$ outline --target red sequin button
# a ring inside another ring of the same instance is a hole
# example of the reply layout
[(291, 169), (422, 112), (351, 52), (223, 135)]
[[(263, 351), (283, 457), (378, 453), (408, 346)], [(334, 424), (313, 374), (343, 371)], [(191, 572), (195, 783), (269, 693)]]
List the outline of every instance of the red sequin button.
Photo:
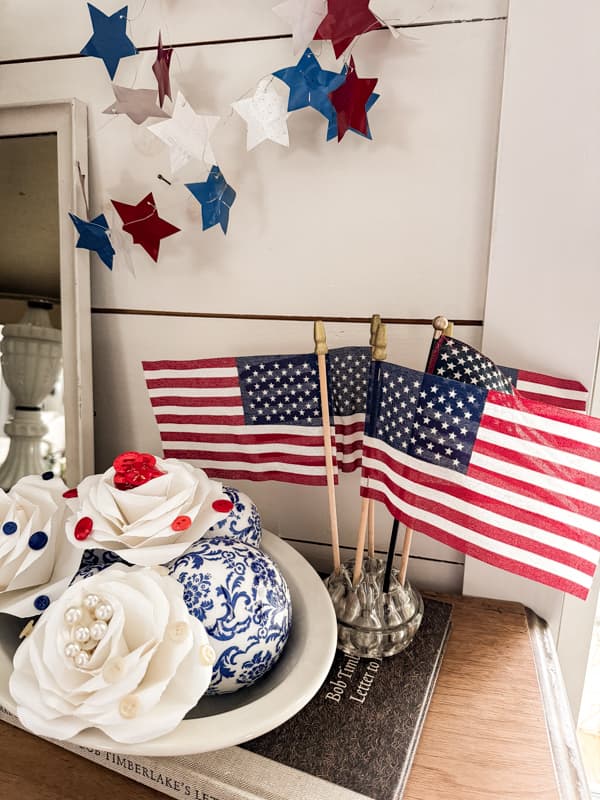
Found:
[(81, 517), (76, 524), (74, 534), (76, 540), (82, 541), (88, 538), (92, 532), (93, 526), (93, 520), (89, 517)]
[(156, 464), (156, 459), (152, 454), (146, 453), (141, 453), (134, 451), (129, 451), (121, 454), (114, 459), (113, 464), (114, 469), (118, 472), (125, 471), (133, 467), (147, 466), (152, 467)]
[(226, 514), (230, 512), (233, 508), (233, 503), (229, 500), (224, 499), (220, 499), (212, 502), (212, 508), (217, 512)]
[(78, 490), (77, 488), (73, 488), (68, 490), (64, 492), (62, 496), (67, 499), (74, 498), (78, 497)]
[(173, 530), (178, 532), (187, 530), (191, 526), (192, 522), (191, 518), (186, 515), (180, 515), (171, 523), (171, 527)]

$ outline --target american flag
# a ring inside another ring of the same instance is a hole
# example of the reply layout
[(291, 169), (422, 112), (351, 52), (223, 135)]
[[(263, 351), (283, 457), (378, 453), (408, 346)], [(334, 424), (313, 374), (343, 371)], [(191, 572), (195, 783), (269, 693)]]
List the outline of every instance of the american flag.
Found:
[(578, 381), (548, 375), (536, 372), (495, 365), (491, 360), (470, 345), (451, 337), (441, 336), (432, 346), (427, 371), (439, 375), (486, 388), (509, 392), (513, 392), (513, 387), (526, 398), (577, 411), (585, 411), (588, 394), (586, 387)]
[(367, 392), (369, 384), (369, 372), (371, 364), (371, 347), (345, 347), (330, 350), (328, 356), (329, 393), (334, 425), (338, 467), (343, 472), (351, 472), (360, 467), (361, 462)]
[(393, 515), (407, 525), (473, 557), (585, 599), (591, 585), (600, 550), (600, 420), (528, 400), (517, 393), (511, 395), (382, 362), (380, 382), (376, 392), (369, 394), (361, 479), (361, 495), (384, 502)]
[(317, 359), (314, 354), (302, 355), (233, 357), (175, 361), (142, 361), (149, 396), (160, 432), (165, 456), (194, 462), (212, 477), (224, 480), (270, 480), (317, 485), (326, 485), (325, 460)]

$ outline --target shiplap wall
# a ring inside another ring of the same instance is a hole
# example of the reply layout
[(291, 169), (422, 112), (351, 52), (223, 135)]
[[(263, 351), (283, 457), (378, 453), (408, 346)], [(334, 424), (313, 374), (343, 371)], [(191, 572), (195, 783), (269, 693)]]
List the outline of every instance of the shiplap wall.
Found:
[[(110, 81), (101, 60), (76, 55), (92, 33), (86, 5), (83, 1), (9, 0), (4, 4), (0, 41), (0, 104), (78, 97), (88, 105), (91, 213), (110, 212), (110, 198), (134, 204), (152, 190), (161, 216), (181, 228), (183, 232), (163, 241), (158, 265), (135, 245), (118, 257), (112, 274), (94, 258), (92, 287), (97, 469), (102, 471), (122, 449), (160, 450), (160, 442), (144, 388), (140, 359), (312, 350), (312, 325), (298, 318), (327, 317), (330, 346), (368, 342), (368, 317), (376, 311), (391, 320), (389, 357), (416, 368), (424, 365), (431, 329), (418, 322), (440, 313), (465, 322), (455, 334), (477, 345), (481, 341), (502, 76), (507, 0), (377, 0), (374, 10), (402, 26), (397, 40), (386, 30), (363, 36), (353, 50), (359, 76), (378, 76), (381, 98), (369, 115), (374, 142), (348, 134), (341, 144), (324, 142), (324, 121), (310, 108), (291, 115), (289, 151), (269, 142), (246, 154), (244, 124), (228, 105), (253, 89), (260, 78), (296, 61), (286, 25), (271, 12), (272, 0), (201, 0), (136, 0), (129, 3), (129, 35), (144, 52), (121, 62), (114, 82), (137, 89), (155, 86), (151, 70), (159, 27), (165, 44), (179, 44), (172, 59), (172, 81), (198, 112), (223, 115), (212, 142), (221, 168), (238, 193), (226, 238), (218, 228), (201, 232), (200, 207), (183, 186), (184, 181), (205, 179), (206, 168), (191, 164), (167, 186), (156, 175), (170, 176), (168, 149), (143, 126), (101, 113), (114, 101)], [(267, 526), (294, 542), (318, 567), (328, 567), (326, 491), (282, 484), (242, 484), (257, 502)], [(461, 590), (463, 556), (424, 537), (416, 536), (410, 574), (423, 587)], [(359, 508), (357, 475), (344, 478), (338, 494), (342, 544), (352, 546)], [(326, 42), (315, 46), (323, 67), (339, 69)], [(377, 546), (383, 550), (391, 522), (382, 512), (378, 518)], [(123, 6), (120, 0), (97, 0), (96, 5), (109, 15)]]

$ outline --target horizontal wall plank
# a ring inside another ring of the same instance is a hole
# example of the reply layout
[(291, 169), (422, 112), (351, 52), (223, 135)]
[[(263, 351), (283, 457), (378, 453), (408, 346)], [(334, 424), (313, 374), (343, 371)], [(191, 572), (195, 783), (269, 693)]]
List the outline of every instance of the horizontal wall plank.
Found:
[[(134, 204), (152, 190), (161, 216), (183, 230), (162, 242), (158, 265), (124, 233), (125, 248), (112, 273), (93, 256), (93, 305), (236, 313), (317, 314), (348, 316), (367, 316), (376, 308), (389, 317), (428, 317), (441, 306), (454, 318), (481, 319), (483, 314), (505, 23), (495, 22), (423, 28), (397, 41), (383, 31), (364, 38), (355, 49), (359, 74), (379, 76), (382, 97), (370, 113), (374, 142), (349, 133), (340, 144), (324, 142), (325, 120), (310, 108), (290, 116), (290, 150), (268, 141), (249, 153), (245, 153), (245, 124), (227, 105), (256, 85), (259, 78), (293, 61), (289, 40), (186, 49), (176, 58), (174, 78), (196, 110), (224, 115), (212, 141), (224, 174), (238, 192), (226, 237), (218, 227), (202, 232), (200, 207), (182, 182), (206, 179), (206, 169), (197, 162), (181, 171), (172, 187), (157, 178), (158, 173), (170, 177), (169, 149), (144, 127), (136, 127), (126, 116), (110, 117), (101, 112), (114, 101), (110, 81), (90, 58), (74, 63), (58, 61), (2, 67), (0, 103), (27, 102), (76, 95), (89, 106), (91, 212), (113, 214), (110, 198)], [(137, 63), (124, 66), (124, 85), (151, 86), (152, 55), (146, 52)], [(126, 266), (128, 253), (135, 276)]]
[[(410, 556), (407, 574), (411, 584), (423, 591), (432, 591), (453, 594), (461, 594), (462, 588), (463, 565), (458, 563), (452, 563), (421, 558)], [(289, 540), (290, 544), (296, 549), (320, 572), (326, 574), (331, 572), (332, 568), (330, 548), (327, 544), (298, 542), (294, 540)], [(354, 550), (350, 548), (341, 548), (341, 557), (343, 561), (354, 558)], [(385, 551), (378, 551), (377, 555), (383, 559), (386, 555)]]
[[(97, 471), (104, 471), (120, 451), (131, 450), (162, 453), (160, 438), (148, 398), (141, 365), (141, 360), (174, 359), (228, 355), (313, 352), (312, 325), (299, 322), (267, 322), (256, 320), (225, 320), (115, 315), (93, 315), (96, 454)], [(283, 536), (303, 541), (327, 542), (329, 537), (326, 490), (271, 482), (240, 482), (239, 486), (255, 499), (268, 528)], [(388, 329), (388, 356), (390, 360), (416, 368), (424, 367), (432, 331), (424, 326), (392, 325)], [(354, 541), (359, 511), (358, 473), (343, 476), (337, 494), (341, 541), (350, 547)], [(369, 325), (337, 323), (326, 325), (329, 347), (368, 343)], [(415, 539), (413, 552), (417, 555), (462, 564), (463, 555), (419, 534)], [(382, 509), (378, 509), (377, 526), (377, 542), (380, 549), (386, 549), (391, 522), (389, 515)], [(477, 345), (481, 336), (480, 327), (460, 327), (455, 331), (458, 337)]]
[[(159, 28), (165, 43), (209, 42), (227, 39), (290, 34), (290, 26), (271, 10), (276, 0), (227, 0), (226, 4), (219, 0), (129, 0), (127, 33), (138, 48), (156, 46)], [(0, 61), (79, 53), (89, 38), (92, 30), (87, 5), (83, 0), (62, 0), (58, 3), (51, 3), (46, 0), (4, 0), (0, 33)], [(376, 14), (401, 25), (420, 25), (449, 21), (499, 17), (506, 14), (509, 0), (372, 0), (371, 7)], [(128, 0), (97, 0), (93, 4), (106, 14), (112, 14), (124, 7)]]

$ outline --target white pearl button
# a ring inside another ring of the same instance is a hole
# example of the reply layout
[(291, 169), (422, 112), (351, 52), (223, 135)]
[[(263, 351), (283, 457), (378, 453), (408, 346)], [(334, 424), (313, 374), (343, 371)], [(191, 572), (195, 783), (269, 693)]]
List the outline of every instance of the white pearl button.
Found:
[(189, 630), (189, 624), (183, 621), (176, 621), (168, 625), (166, 632), (170, 640), (176, 643), (181, 643), (187, 638)]
[(99, 599), (98, 595), (92, 594), (88, 594), (84, 599), (83, 603), (86, 608), (91, 610), (95, 608), (99, 603)]
[(137, 696), (133, 695), (128, 695), (120, 701), (119, 710), (120, 715), (125, 719), (133, 719), (138, 715), (140, 708), (140, 702)]
[(80, 608), (72, 607), (67, 609), (64, 615), (64, 619), (67, 625), (75, 625), (81, 620), (82, 616), (82, 612)]
[(95, 607), (94, 612), (96, 619), (105, 621), (109, 621), (113, 615), (113, 611), (112, 606), (108, 603), (104, 602), (104, 603), (101, 602)]
[(86, 626), (80, 626), (75, 629), (73, 635), (76, 641), (80, 643), (86, 643), (90, 638), (90, 629)]
[(114, 683), (120, 680), (124, 674), (125, 670), (125, 663), (123, 659), (118, 657), (107, 662), (103, 668), (102, 673), (104, 680), (108, 683)]
[(213, 665), (216, 659), (216, 655), (215, 651), (211, 645), (206, 644), (201, 646), (200, 651), (200, 660), (201, 664), (206, 665)]
[(107, 631), (108, 627), (106, 622), (99, 620), (91, 624), (90, 630), (90, 634), (92, 639), (96, 641), (100, 641), (105, 635)]
[(90, 658), (89, 654), (85, 651), (81, 651), (75, 656), (74, 661), (75, 665), (81, 668), (87, 666)]
[(68, 642), (65, 646), (64, 652), (67, 658), (73, 658), (79, 653), (81, 649), (79, 645), (75, 642)]

